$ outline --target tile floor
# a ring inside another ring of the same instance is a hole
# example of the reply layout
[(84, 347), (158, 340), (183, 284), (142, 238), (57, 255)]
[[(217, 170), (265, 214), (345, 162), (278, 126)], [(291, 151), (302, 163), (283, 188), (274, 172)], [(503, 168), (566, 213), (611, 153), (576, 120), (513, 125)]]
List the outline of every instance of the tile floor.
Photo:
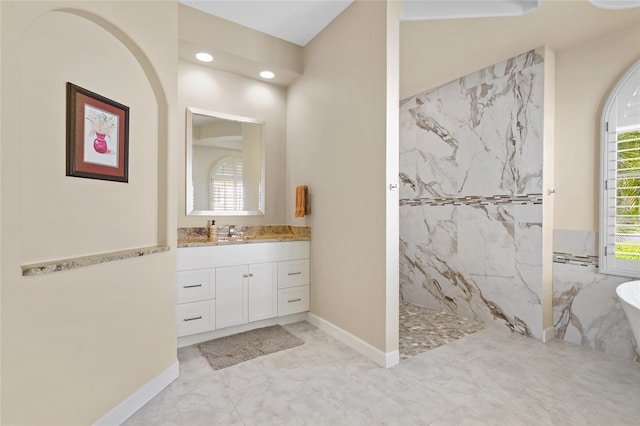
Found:
[(445, 312), (437, 312), (427, 308), (407, 303), (401, 303), (399, 309), (399, 350), (401, 360), (405, 360), (424, 352), (430, 350), (479, 331), (485, 328), (483, 324), (477, 321), (460, 317), (454, 314)]
[(413, 357), (390, 369), (380, 368), (356, 352), (305, 322), (285, 326), (289, 331), (306, 341), (303, 345), (214, 372), (194, 346), (179, 350), (180, 377), (127, 421), (126, 425), (447, 425), (640, 425), (640, 364), (617, 357), (556, 341), (545, 344), (530, 338), (500, 330), (489, 328)]

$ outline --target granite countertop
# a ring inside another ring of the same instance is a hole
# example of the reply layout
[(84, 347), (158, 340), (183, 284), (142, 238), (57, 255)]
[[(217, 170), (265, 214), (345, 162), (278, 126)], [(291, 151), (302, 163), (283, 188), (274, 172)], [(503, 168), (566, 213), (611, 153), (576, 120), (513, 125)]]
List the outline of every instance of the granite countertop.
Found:
[(283, 225), (255, 226), (238, 227), (237, 229), (243, 231), (244, 235), (242, 237), (210, 239), (207, 234), (207, 228), (178, 228), (177, 248), (222, 245), (248, 244), (257, 243), (278, 242), (299, 241), (309, 241), (311, 236), (309, 227)]
[(274, 234), (270, 235), (254, 236), (221, 240), (211, 240), (207, 237), (195, 237), (182, 239), (178, 239), (177, 248), (188, 247), (193, 247), (219, 245), (229, 245), (242, 244), (259, 243), (274, 242), (297, 241), (309, 241), (311, 237), (303, 237), (291, 234)]
[(21, 265), (22, 273), (23, 276), (34, 276), (75, 269), (88, 266), (120, 260), (145, 256), (169, 251), (171, 247), (163, 245), (153, 246), (109, 252), (98, 254), (38, 263)]

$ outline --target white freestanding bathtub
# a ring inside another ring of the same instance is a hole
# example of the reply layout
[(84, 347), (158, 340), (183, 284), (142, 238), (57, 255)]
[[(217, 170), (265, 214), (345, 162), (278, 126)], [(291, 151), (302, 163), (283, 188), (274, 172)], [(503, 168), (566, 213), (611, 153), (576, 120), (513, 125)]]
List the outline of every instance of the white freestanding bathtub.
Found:
[(636, 280), (620, 284), (616, 289), (617, 294), (621, 301), (622, 306), (629, 321), (636, 341), (636, 346), (640, 351), (640, 280)]

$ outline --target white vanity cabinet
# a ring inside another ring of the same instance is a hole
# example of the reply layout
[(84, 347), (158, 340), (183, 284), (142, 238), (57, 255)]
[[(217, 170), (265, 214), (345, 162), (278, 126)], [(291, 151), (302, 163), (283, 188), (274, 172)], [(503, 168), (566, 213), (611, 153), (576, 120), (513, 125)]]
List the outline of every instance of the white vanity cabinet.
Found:
[(258, 322), (309, 310), (309, 241), (304, 241), (280, 242), (219, 245), (177, 248), (178, 269), (177, 312), (178, 337), (254, 323), (263, 327)]
[(289, 261), (279, 262), (278, 267), (278, 315), (282, 316), (309, 310), (309, 258)]
[(273, 262), (265, 263), (223, 267), (216, 268), (217, 297), (216, 302), (216, 328), (222, 328), (270, 318), (277, 316), (277, 264)]
[(247, 323), (248, 321), (248, 305), (247, 266), (229, 266), (216, 268), (215, 272), (217, 285), (217, 292), (219, 297), (216, 302), (217, 307), (216, 316), (216, 323), (218, 328), (222, 328)]
[(248, 266), (248, 289), (249, 311), (249, 322), (257, 321), (270, 318), (276, 317), (278, 313), (277, 294), (277, 263), (273, 262), (269, 263), (253, 264)]
[(180, 336), (202, 332), (215, 328), (215, 279), (214, 270), (204, 269), (203, 270), (185, 271), (179, 271), (177, 275), (177, 330), (178, 336)]

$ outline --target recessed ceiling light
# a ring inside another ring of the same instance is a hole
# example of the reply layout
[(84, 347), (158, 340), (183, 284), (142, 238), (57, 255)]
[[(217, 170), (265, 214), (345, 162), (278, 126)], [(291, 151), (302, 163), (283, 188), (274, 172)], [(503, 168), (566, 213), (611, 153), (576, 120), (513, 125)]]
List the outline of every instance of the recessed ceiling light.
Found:
[(200, 52), (195, 55), (196, 59), (197, 59), (202, 62), (210, 62), (214, 60), (213, 56), (209, 54), (204, 52)]
[(264, 78), (265, 79), (271, 79), (275, 77), (275, 75), (273, 72), (265, 70), (260, 72), (260, 77)]

